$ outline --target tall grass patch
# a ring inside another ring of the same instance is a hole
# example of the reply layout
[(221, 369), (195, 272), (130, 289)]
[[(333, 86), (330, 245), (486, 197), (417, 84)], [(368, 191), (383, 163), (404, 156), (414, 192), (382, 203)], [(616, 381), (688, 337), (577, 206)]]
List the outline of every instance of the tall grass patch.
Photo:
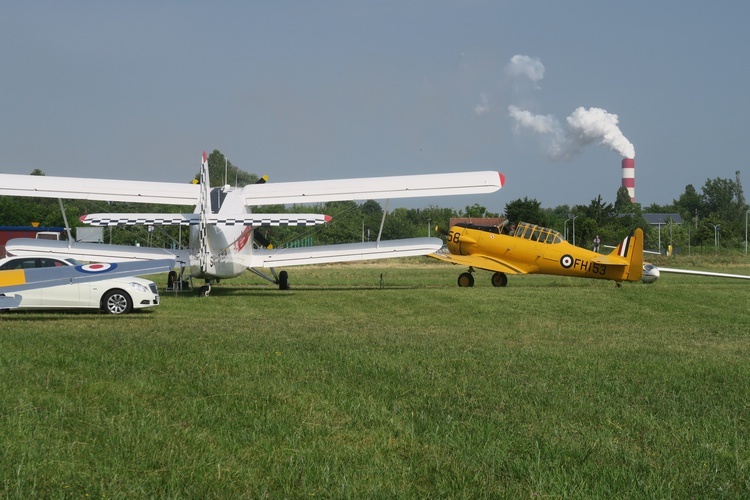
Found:
[(209, 298), (166, 294), (157, 310), (125, 317), (62, 313), (24, 313), (0, 315), (0, 392), (1, 496), (47, 496), (347, 496), (712, 496), (741, 497), (750, 494), (750, 387), (748, 290), (746, 282), (676, 276), (665, 277), (653, 285), (627, 284), (619, 290), (612, 283), (536, 276), (510, 277), (508, 288), (491, 288), (488, 273), (478, 273), (475, 288), (463, 289), (454, 285), (459, 267), (405, 264), (316, 266), (291, 271), (291, 291), (281, 292), (250, 277), (217, 285)]

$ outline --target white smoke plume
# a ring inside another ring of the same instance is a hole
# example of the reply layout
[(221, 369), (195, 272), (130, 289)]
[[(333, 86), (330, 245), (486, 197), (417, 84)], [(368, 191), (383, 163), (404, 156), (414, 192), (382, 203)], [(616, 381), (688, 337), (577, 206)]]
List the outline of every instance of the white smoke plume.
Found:
[(611, 149), (626, 158), (634, 158), (635, 154), (634, 147), (624, 136), (618, 126), (619, 120), (617, 115), (600, 108), (593, 107), (588, 109), (581, 107), (577, 108), (567, 119), (567, 127), (564, 127), (553, 115), (535, 115), (530, 112), (511, 105), (508, 109), (510, 115), (516, 122), (518, 128), (529, 129), (536, 133), (545, 135), (548, 139), (547, 152), (552, 159), (569, 161), (587, 146), (596, 142)]
[(511, 60), (510, 64), (506, 67), (506, 72), (512, 77), (525, 76), (535, 84), (538, 86), (538, 84), (544, 77), (545, 68), (539, 59), (535, 59), (525, 55), (514, 55)]
[[(552, 115), (537, 115), (512, 105), (507, 108), (510, 115), (515, 121), (517, 129), (528, 129), (544, 138), (548, 155), (555, 160), (570, 160), (588, 146), (595, 143), (605, 146), (627, 158), (634, 158), (635, 153), (633, 144), (629, 142), (618, 127), (619, 119), (617, 115), (596, 107), (587, 108), (579, 107), (567, 118), (565, 125)], [(545, 68), (540, 60), (524, 55), (514, 55), (505, 70), (508, 75), (515, 79), (521, 78), (530, 80), (538, 90), (540, 81), (544, 78)], [(488, 111), (487, 96), (482, 95), (483, 102), (474, 109), (477, 114), (482, 114)]]
[(618, 126), (619, 121), (618, 116), (603, 109), (594, 107), (587, 109), (579, 107), (568, 117), (567, 121), (575, 135), (576, 141), (582, 148), (596, 141), (618, 153), (625, 158), (634, 158), (635, 153), (633, 144), (626, 139)]

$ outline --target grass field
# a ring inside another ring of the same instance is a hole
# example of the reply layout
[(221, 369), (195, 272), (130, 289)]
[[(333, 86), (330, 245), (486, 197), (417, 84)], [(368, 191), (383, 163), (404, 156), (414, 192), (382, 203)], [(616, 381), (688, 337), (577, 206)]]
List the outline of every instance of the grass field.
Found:
[[(653, 285), (626, 284), (619, 290), (610, 282), (536, 276), (510, 277), (507, 289), (491, 288), (488, 272), (478, 272), (476, 287), (460, 289), (454, 283), (461, 268), (417, 259), (369, 264), (290, 268), (291, 291), (281, 292), (251, 276), (217, 285), (209, 298), (162, 293), (162, 305), (151, 312), (122, 317), (65, 313), (17, 313), (0, 315), (0, 498), (163, 497), (601, 497), (748, 498), (750, 489), (750, 281), (670, 275)], [(717, 263), (712, 270), (750, 274), (750, 265)]]

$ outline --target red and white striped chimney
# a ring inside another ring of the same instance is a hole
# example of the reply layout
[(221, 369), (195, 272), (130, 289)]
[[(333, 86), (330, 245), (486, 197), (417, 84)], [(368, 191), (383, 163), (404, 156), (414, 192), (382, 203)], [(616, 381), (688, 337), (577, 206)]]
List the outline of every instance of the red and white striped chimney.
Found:
[(629, 196), (630, 196), (631, 202), (635, 202), (635, 170), (634, 159), (630, 158), (624, 158), (622, 161), (622, 187), (627, 188)]

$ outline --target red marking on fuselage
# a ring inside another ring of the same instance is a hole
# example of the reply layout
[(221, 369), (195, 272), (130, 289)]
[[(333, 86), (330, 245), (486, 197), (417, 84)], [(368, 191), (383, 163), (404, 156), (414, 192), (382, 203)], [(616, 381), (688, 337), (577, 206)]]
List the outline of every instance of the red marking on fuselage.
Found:
[(244, 229), (240, 236), (235, 243), (235, 251), (240, 252), (248, 242), (253, 228), (249, 226)]

